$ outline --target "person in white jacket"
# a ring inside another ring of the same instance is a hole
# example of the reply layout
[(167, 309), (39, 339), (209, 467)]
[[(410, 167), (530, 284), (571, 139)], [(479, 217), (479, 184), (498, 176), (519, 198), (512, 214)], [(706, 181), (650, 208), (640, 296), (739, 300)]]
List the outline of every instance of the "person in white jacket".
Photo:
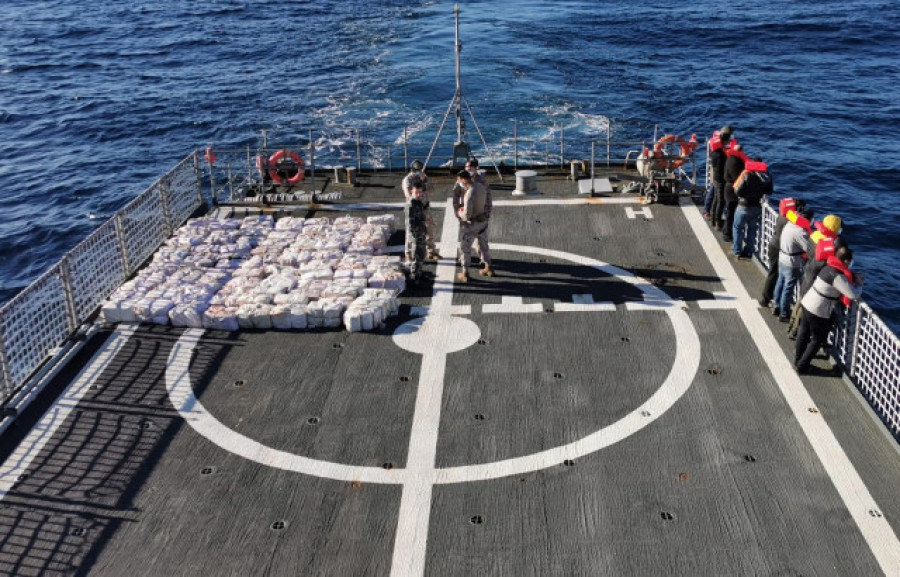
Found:
[(859, 298), (862, 290), (862, 277), (851, 272), (849, 266), (854, 253), (847, 247), (840, 247), (833, 255), (828, 257), (827, 263), (819, 273), (811, 287), (801, 300), (802, 314), (797, 335), (795, 354), (795, 369), (800, 374), (807, 374), (812, 359), (818, 350), (826, 341), (834, 322), (832, 314), (836, 305), (844, 299), (846, 304)]

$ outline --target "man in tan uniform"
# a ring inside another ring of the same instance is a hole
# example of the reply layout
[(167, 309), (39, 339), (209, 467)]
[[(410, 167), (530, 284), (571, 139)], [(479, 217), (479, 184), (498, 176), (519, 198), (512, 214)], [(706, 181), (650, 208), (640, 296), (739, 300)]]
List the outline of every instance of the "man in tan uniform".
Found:
[(470, 173), (464, 170), (457, 173), (457, 185), (463, 189), (462, 202), (457, 212), (457, 216), (460, 221), (460, 240), (459, 259), (462, 270), (457, 276), (457, 281), (468, 282), (468, 269), (471, 259), (472, 247), (473, 243), (477, 238), (485, 267), (478, 273), (485, 276), (494, 276), (494, 272), (491, 266), (491, 256), (486, 232), (488, 221), (485, 210), (487, 198), (487, 191), (484, 185), (474, 180)]

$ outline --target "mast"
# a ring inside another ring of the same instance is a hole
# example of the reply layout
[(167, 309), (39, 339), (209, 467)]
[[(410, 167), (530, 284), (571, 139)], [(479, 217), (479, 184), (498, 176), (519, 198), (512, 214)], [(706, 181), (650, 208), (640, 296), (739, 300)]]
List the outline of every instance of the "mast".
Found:
[(455, 16), (455, 61), (456, 91), (455, 95), (456, 107), (455, 111), (457, 122), (457, 143), (464, 143), (463, 138), (465, 131), (465, 125), (461, 107), (462, 94), (461, 83), (461, 72), (460, 57), (462, 46), (459, 33), (459, 17), (460, 11), (459, 4), (455, 4), (454, 10)]

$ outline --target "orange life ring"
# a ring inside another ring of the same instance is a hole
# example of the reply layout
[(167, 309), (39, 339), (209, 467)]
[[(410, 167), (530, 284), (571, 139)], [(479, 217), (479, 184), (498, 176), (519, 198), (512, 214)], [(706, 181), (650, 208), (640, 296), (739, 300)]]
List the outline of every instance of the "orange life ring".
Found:
[(656, 143), (656, 147), (665, 147), (665, 145), (672, 144), (679, 146), (682, 158), (669, 161), (670, 168), (677, 168), (683, 165), (689, 156), (693, 153), (697, 146), (696, 136), (692, 135), (691, 141), (686, 141), (680, 136), (672, 134), (668, 134), (661, 137)]
[[(295, 151), (278, 150), (268, 158), (268, 174), (272, 181), (277, 184), (296, 184), (302, 181), (305, 175), (305, 164), (302, 158)], [(288, 171), (297, 171), (291, 176), (286, 176)]]

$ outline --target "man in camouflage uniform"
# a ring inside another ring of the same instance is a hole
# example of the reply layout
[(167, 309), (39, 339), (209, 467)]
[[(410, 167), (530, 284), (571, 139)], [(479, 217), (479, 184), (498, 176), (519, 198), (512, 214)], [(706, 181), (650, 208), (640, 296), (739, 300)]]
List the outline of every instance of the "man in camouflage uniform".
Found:
[(485, 276), (494, 276), (494, 272), (491, 266), (491, 256), (486, 231), (488, 222), (485, 213), (485, 206), (487, 198), (487, 191), (483, 184), (474, 181), (473, 176), (464, 170), (457, 173), (457, 183), (464, 191), (461, 205), (457, 212), (457, 216), (460, 221), (460, 243), (459, 260), (462, 270), (457, 276), (457, 280), (461, 282), (468, 282), (468, 267), (471, 260), (472, 244), (477, 239), (481, 250), (484, 267), (479, 273)]
[[(433, 186), (424, 173), (422, 163), (418, 160), (414, 160), (410, 167), (410, 171), (404, 178), (401, 183), (401, 187), (406, 201), (410, 201), (410, 193), (414, 184), (419, 183), (422, 187), (423, 193), (422, 202), (424, 206), (426, 218), (425, 227), (425, 239), (427, 252), (426, 257), (430, 260), (438, 260), (440, 256), (436, 248), (434, 240), (435, 232), (435, 224), (430, 211), (430, 205), (428, 195)], [(407, 234), (405, 246), (405, 257), (407, 261), (412, 261), (411, 246), (411, 236)]]
[(411, 187), (409, 197), (405, 207), (407, 241), (410, 243), (408, 250), (410, 251), (410, 279), (412, 283), (418, 283), (421, 277), (422, 265), (426, 255), (426, 210), (423, 202), (424, 190), (421, 183), (414, 183)]

